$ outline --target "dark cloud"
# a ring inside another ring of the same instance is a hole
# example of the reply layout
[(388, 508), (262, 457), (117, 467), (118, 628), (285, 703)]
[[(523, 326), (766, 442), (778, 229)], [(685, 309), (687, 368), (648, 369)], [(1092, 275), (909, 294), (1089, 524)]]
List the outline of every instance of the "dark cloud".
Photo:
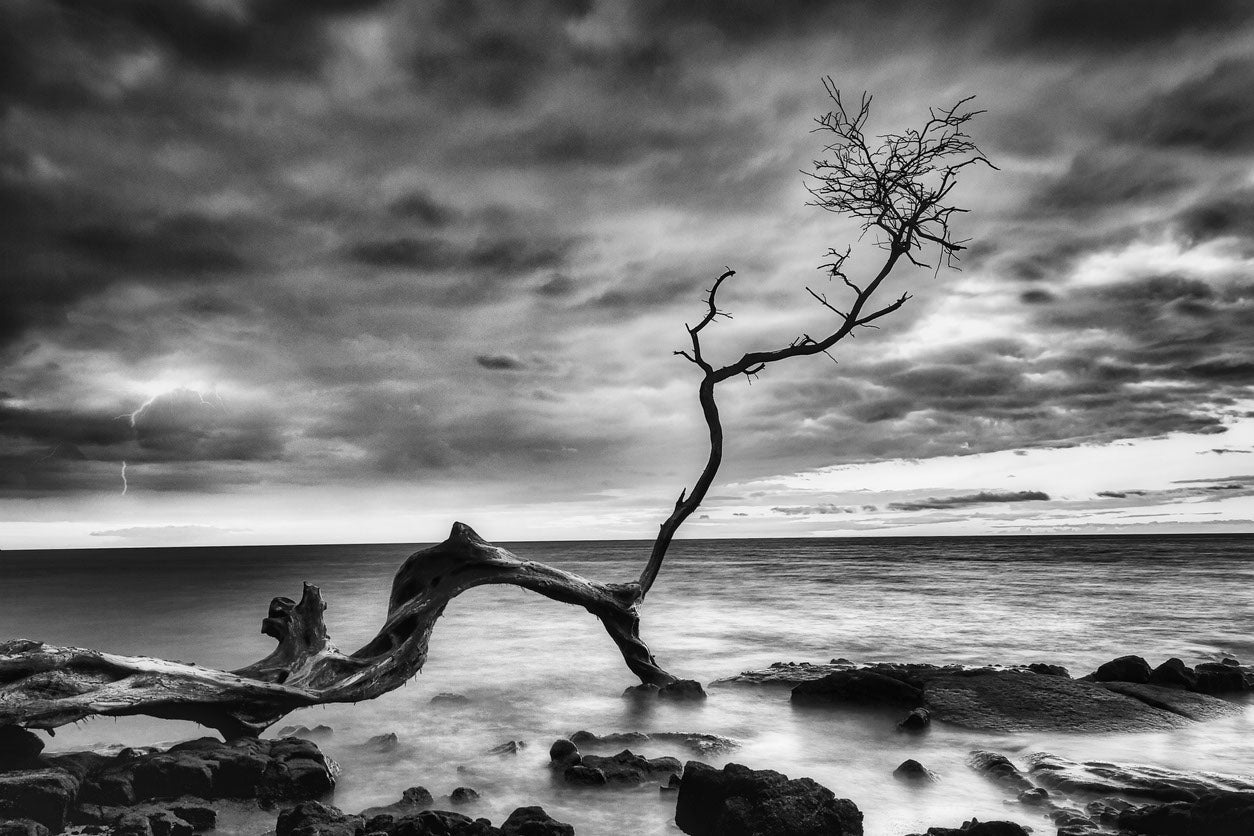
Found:
[(890, 510), (901, 511), (936, 510), (986, 504), (1014, 502), (1046, 501), (1050, 499), (1049, 495), (1039, 491), (1020, 491), (1016, 492), (981, 492), (974, 494), (961, 495), (905, 502), (892, 502), (887, 506)]
[(505, 354), (495, 355), (477, 355), (475, 359), (476, 363), (485, 369), (508, 371), (520, 371), (526, 368), (527, 364), (516, 356)]
[(847, 505), (821, 504), (815, 505), (789, 506), (777, 506), (769, 509), (774, 513), (790, 516), (833, 515), (865, 513), (874, 512), (877, 507), (872, 505), (853, 506)]
[(1254, 144), (1254, 104), (1247, 92), (1254, 84), (1254, 60), (1244, 58), (1224, 60), (1207, 74), (1189, 80), (1150, 101), (1118, 122), (1120, 134), (1130, 141), (1140, 141), (1164, 147), (1187, 147), (1216, 152), (1248, 152)]
[(1032, 206), (1067, 213), (1125, 210), (1127, 204), (1157, 200), (1187, 184), (1189, 180), (1172, 159), (1166, 157), (1132, 153), (1120, 148), (1090, 150), (1074, 157), (1068, 170), (1044, 187), (1034, 198)]
[(1234, 0), (1105, 0), (1096, 3), (1084, 0), (1035, 0), (1029, 3), (1016, 4), (1012, 13), (1022, 16), (1025, 24), (1015, 45), (1048, 49), (1066, 46), (1094, 49), (1124, 48), (1174, 41), (1185, 35), (1233, 26), (1249, 19), (1251, 12), (1247, 4)]

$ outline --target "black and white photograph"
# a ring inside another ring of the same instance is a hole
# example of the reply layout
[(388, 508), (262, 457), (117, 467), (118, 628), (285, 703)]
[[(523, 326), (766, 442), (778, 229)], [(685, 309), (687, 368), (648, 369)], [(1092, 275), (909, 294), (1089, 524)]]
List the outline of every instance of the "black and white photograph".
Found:
[(1254, 2), (1212, 0), (0, 0), (0, 836), (1249, 836), (1254, 833)]

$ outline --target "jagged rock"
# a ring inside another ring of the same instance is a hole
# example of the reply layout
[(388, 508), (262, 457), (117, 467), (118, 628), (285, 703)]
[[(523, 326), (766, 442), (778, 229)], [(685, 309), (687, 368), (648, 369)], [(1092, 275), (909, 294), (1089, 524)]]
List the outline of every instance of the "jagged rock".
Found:
[(1117, 822), (1120, 827), (1132, 833), (1153, 836), (1246, 836), (1254, 832), (1254, 792), (1209, 793), (1195, 800), (1148, 806), (1120, 813)]
[(44, 749), (44, 742), (36, 733), (14, 725), (2, 725), (0, 729), (0, 770), (19, 768), (30, 765)]
[(1239, 693), (1248, 690), (1248, 686), (1240, 668), (1234, 666), (1211, 662), (1197, 665), (1194, 670), (1197, 678), (1195, 690), (1207, 694)]
[(925, 730), (930, 727), (931, 721), (931, 714), (926, 708), (916, 708), (909, 713), (902, 721), (898, 723), (898, 728), (904, 731), (915, 732), (920, 732)]
[(894, 706), (910, 708), (917, 707), (923, 703), (923, 693), (918, 687), (876, 671), (864, 670), (842, 670), (828, 674), (822, 678), (801, 683), (792, 689), (791, 698), (793, 702), (809, 704), (820, 703), (833, 703), (866, 706)]
[(683, 767), (676, 758), (666, 757), (649, 759), (633, 753), (628, 749), (612, 756), (582, 755), (580, 762), (567, 768), (563, 774), (567, 782), (584, 785), (596, 785), (609, 784), (637, 786), (649, 780), (664, 780), (671, 775), (680, 773)]
[(850, 800), (837, 798), (831, 791), (808, 778), (791, 779), (777, 772), (766, 770), (756, 771), (737, 764), (729, 764), (721, 771), (695, 760), (686, 764), (678, 795), (675, 820), (680, 829), (693, 836), (730, 836), (734, 834), (786, 834), (793, 836), (841, 836), (862, 834), (862, 814)]
[(934, 783), (939, 781), (939, 777), (916, 760), (912, 759), (907, 759), (896, 768), (893, 773), (894, 778), (905, 782)]
[(1018, 793), (1017, 800), (1021, 803), (1030, 806), (1041, 806), (1049, 803), (1050, 799), (1048, 791), (1041, 786)]
[(575, 831), (572, 825), (555, 820), (551, 817), (539, 806), (528, 806), (515, 809), (500, 827), (501, 836), (574, 836)]
[(49, 829), (44, 825), (30, 819), (22, 818), (4, 821), (0, 821), (0, 836), (49, 836)]
[(41, 768), (28, 770), (0, 773), (0, 819), (31, 819), (55, 832), (62, 830), (79, 793), (80, 785), (79, 780), (67, 770), (56, 768)]
[(682, 701), (703, 700), (707, 698), (707, 694), (701, 684), (694, 680), (677, 680), (660, 688), (657, 694), (659, 698)]
[(1121, 682), (1144, 683), (1149, 681), (1151, 673), (1150, 667), (1144, 658), (1133, 655), (1126, 655), (1102, 664), (1091, 676), (1095, 680), (1101, 682)]
[(613, 733), (604, 735), (597, 735), (587, 730), (579, 730), (569, 736), (569, 741), (577, 745), (592, 744), (603, 744), (618, 745), (639, 743), (649, 741), (650, 735), (638, 732)]
[(306, 801), (279, 813), (275, 830), (276, 836), (361, 836), (365, 831), (365, 823), (361, 816), (353, 816), (347, 815), (337, 808), (317, 801)]
[(464, 804), (473, 802), (479, 800), (480, 796), (478, 792), (472, 788), (466, 787), (456, 787), (450, 794), (449, 798), (450, 802), (457, 804)]
[(550, 761), (555, 766), (564, 768), (580, 764), (582, 757), (577, 746), (571, 740), (559, 739), (553, 743), (550, 749)]
[(1176, 688), (1195, 691), (1198, 679), (1195, 671), (1178, 658), (1172, 657), (1151, 671), (1148, 681), (1151, 684), (1171, 688)]
[(1003, 785), (1017, 794), (1034, 789), (1034, 785), (1027, 778), (1009, 759), (998, 753), (981, 750), (975, 750), (968, 756), (968, 765), (973, 769), (991, 780)]
[(636, 744), (653, 741), (677, 742), (698, 754), (720, 753), (736, 749), (740, 744), (736, 741), (719, 735), (694, 732), (654, 732), (650, 733), (632, 732), (611, 733), (603, 735), (598, 735), (586, 730), (580, 730), (570, 735), (569, 740), (578, 745), (610, 745), (615, 746)]

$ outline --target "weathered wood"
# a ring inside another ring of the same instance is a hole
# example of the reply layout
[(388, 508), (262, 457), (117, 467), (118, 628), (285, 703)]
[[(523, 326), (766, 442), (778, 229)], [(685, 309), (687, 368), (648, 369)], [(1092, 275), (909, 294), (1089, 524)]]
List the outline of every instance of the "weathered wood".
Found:
[(632, 671), (643, 683), (664, 686), (677, 679), (659, 667), (639, 635), (640, 585), (598, 583), (541, 563), (521, 560), (507, 550), (484, 541), (467, 525), (455, 523), (447, 541), (409, 556), (393, 581), (386, 621), (377, 635), (361, 649), (346, 655), (331, 642), (323, 618), (326, 605), (317, 586), (306, 584), (300, 602), (281, 597), (273, 599), (261, 630), (279, 641), (273, 653), (253, 664), (229, 673), (188, 663), (113, 654), (19, 640), (0, 644), (0, 723), (50, 730), (95, 715), (143, 715), (194, 721), (218, 730), (225, 736), (256, 735), (294, 709), (311, 705), (368, 700), (401, 686), (424, 667), (434, 625), (451, 599), (475, 586), (510, 583), (564, 603), (581, 606), (601, 621)]

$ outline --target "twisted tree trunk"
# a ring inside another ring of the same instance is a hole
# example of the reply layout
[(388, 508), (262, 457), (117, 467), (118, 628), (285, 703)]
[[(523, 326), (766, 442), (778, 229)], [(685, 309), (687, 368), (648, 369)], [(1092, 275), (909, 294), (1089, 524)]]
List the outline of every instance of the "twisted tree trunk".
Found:
[(0, 724), (52, 729), (95, 715), (144, 715), (194, 721), (218, 730), (226, 737), (256, 735), (294, 709), (312, 705), (368, 700), (401, 686), (424, 667), (433, 628), (449, 601), (466, 590), (485, 584), (514, 584), (561, 602), (581, 606), (599, 619), (618, 647), (629, 669), (645, 683), (664, 687), (677, 679), (659, 667), (639, 635), (638, 605), (642, 598), (639, 583), (602, 584), (538, 562), (525, 561), (479, 537), (469, 526), (456, 522), (447, 541), (412, 554), (397, 571), (390, 595), (387, 619), (378, 634), (360, 650), (345, 655), (331, 642), (322, 616), (326, 605), (317, 586), (306, 583), (299, 603), (283, 597), (273, 599), (261, 630), (279, 641), (269, 657), (230, 673), (194, 664), (52, 646), (21, 640), (0, 644)]

